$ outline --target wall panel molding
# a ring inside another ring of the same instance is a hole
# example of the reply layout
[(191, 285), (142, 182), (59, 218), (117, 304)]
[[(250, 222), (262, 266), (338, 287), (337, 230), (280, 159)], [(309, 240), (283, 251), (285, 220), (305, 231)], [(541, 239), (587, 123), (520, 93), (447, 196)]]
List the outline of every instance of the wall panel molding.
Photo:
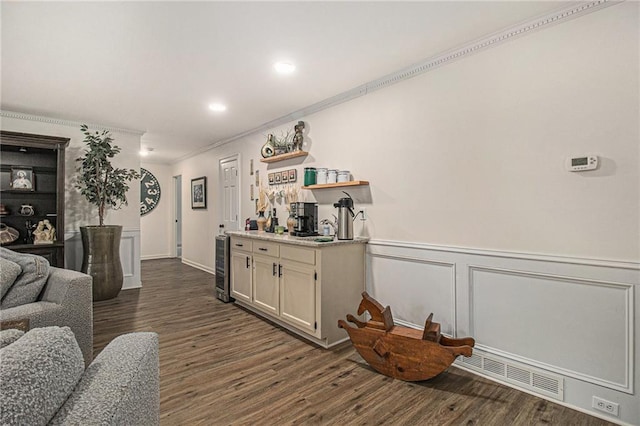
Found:
[(625, 261), (605, 259), (599, 259), (564, 256), (535, 253), (481, 249), (466, 247), (446, 246), (412, 242), (374, 239), (369, 241), (368, 245), (371, 247), (393, 247), (432, 251), (448, 253), (465, 254), (495, 258), (500, 258), (530, 260), (564, 264), (568, 264), (625, 269), (636, 271), (640, 271), (640, 262), (636, 261)]
[[(510, 277), (530, 278), (539, 282), (557, 282), (576, 286), (575, 297), (579, 296), (580, 286), (590, 286), (624, 292), (624, 301), (616, 307), (624, 313), (624, 341), (620, 347), (604, 347), (598, 348), (595, 341), (591, 348), (603, 354), (607, 353), (610, 357), (615, 352), (621, 353), (624, 359), (624, 369), (623, 380), (617, 381), (551, 363), (545, 362), (495, 347), (478, 344), (478, 348), (505, 358), (510, 359), (590, 383), (633, 394), (633, 374), (634, 370), (633, 359), (634, 337), (634, 285), (625, 283), (545, 273), (486, 266), (468, 265), (469, 315), (469, 328), (472, 335), (476, 334), (476, 315), (474, 311), (477, 288), (474, 279), (477, 273), (482, 272)], [(585, 317), (583, 326), (591, 328), (594, 334), (594, 340), (602, 340), (608, 329), (615, 329), (615, 326), (609, 328), (608, 319), (597, 312), (582, 313)], [(539, 322), (530, 325), (532, 327), (543, 327), (545, 318), (540, 318)], [(560, 324), (553, 330), (557, 333), (563, 333), (563, 326)], [(563, 350), (561, 344), (556, 344), (554, 350)], [(602, 300), (593, 300), (594, 304), (602, 303)], [(499, 303), (509, 303), (509, 300), (504, 300)], [(570, 352), (570, 346), (563, 349)], [(606, 357), (601, 363), (607, 363)], [(575, 354), (577, 359), (582, 354)], [(568, 330), (563, 334), (571, 334)], [(572, 307), (566, 306), (567, 311)]]
[[(455, 292), (455, 306), (448, 307), (456, 316), (454, 335), (475, 337), (478, 349), (486, 354), (560, 375), (572, 386), (582, 386), (588, 394), (615, 392), (633, 395), (638, 356), (634, 351), (638, 326), (636, 314), (640, 302), (636, 300), (636, 287), (640, 285), (640, 264), (635, 262), (567, 257), (530, 253), (520, 253), (383, 240), (370, 240), (367, 249), (367, 289), (373, 289), (372, 281), (378, 280), (377, 286), (383, 285), (382, 292), (393, 300), (378, 300), (394, 309), (394, 303), (424, 303), (414, 299), (426, 297), (424, 292), (403, 293), (400, 280), (381, 284), (380, 277), (401, 276), (409, 262), (432, 267), (447, 266), (454, 272)], [(419, 328), (424, 325), (398, 317), (398, 324)], [(413, 281), (420, 283), (425, 279), (418, 275)], [(446, 281), (438, 284), (441, 288), (450, 283)], [(384, 260), (385, 264), (374, 265), (378, 260)], [(374, 291), (369, 292), (376, 299), (379, 295)], [(423, 274), (419, 269), (409, 273)]]
[[(140, 236), (140, 229), (123, 229), (120, 245), (120, 254), (123, 271), (124, 280), (122, 290), (142, 287), (141, 281)], [(65, 268), (80, 271), (82, 264), (83, 250), (80, 231), (65, 231)]]
[[(455, 263), (441, 261), (401, 255), (397, 255), (374, 253), (370, 253), (370, 257), (373, 258), (392, 260), (399, 262), (408, 262), (425, 265), (429, 265), (447, 268), (450, 274), (450, 280), (448, 284), (448, 289), (450, 292), (451, 303), (449, 307), (449, 320), (452, 327), (452, 331), (450, 335), (455, 336), (457, 328), (456, 301), (456, 267)], [(415, 324), (401, 318), (393, 319), (413, 328), (423, 328), (424, 324)], [(429, 286), (431, 283), (420, 283), (424, 286)], [(398, 288), (402, 283), (397, 283)], [(442, 322), (442, 318), (440, 318), (440, 322)], [(426, 320), (426, 315), (423, 320)]]

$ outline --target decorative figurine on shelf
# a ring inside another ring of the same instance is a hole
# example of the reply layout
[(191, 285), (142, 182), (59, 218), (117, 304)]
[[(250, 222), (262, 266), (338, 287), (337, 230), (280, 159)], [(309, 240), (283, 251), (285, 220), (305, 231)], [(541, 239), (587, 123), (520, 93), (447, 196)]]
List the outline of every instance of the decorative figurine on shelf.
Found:
[(45, 220), (39, 222), (36, 229), (33, 233), (34, 240), (34, 244), (52, 244), (55, 240), (56, 234), (55, 229), (50, 222), (50, 221), (45, 219)]
[(32, 205), (28, 204), (22, 204), (20, 208), (20, 215), (25, 216), (33, 216), (35, 213), (35, 211)]
[(303, 139), (303, 131), (305, 127), (305, 125), (303, 121), (298, 121), (297, 125), (294, 126), (295, 136), (294, 134), (293, 141), (293, 149), (294, 151), (298, 151), (302, 149)]
[(273, 156), (275, 153), (275, 144), (274, 135), (272, 134), (268, 134), (267, 137), (267, 141), (263, 146), (261, 150), (261, 154), (263, 158), (267, 158)]
[(26, 220), (25, 223), (26, 235), (22, 241), (26, 244), (32, 244), (33, 242), (33, 232), (36, 227), (36, 225), (30, 220)]

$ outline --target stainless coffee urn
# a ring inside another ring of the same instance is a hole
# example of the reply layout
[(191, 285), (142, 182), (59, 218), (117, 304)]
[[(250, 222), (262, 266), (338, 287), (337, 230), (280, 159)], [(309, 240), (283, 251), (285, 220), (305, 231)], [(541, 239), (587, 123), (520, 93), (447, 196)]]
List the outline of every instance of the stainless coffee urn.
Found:
[(340, 199), (337, 203), (334, 203), (334, 207), (338, 208), (337, 235), (338, 240), (353, 240), (353, 221), (355, 216), (353, 210), (353, 200), (349, 194), (343, 191), (348, 196)]

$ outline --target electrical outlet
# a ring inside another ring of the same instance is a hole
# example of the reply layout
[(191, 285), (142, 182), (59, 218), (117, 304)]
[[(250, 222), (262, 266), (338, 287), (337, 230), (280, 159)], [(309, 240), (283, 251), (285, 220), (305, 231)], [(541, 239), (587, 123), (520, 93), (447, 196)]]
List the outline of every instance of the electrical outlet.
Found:
[(620, 415), (619, 414), (619, 404), (609, 401), (603, 399), (595, 396), (593, 396), (592, 403), (592, 407), (597, 410), (616, 416)]
[(360, 211), (361, 213), (361, 220), (364, 221), (367, 219), (366, 215), (366, 211), (363, 207)]

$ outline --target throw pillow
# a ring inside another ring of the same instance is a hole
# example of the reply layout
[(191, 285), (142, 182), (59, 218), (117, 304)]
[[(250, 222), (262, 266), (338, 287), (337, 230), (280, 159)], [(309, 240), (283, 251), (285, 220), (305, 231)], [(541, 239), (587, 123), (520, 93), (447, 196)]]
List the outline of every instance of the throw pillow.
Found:
[(46, 425), (65, 402), (82, 376), (84, 369), (84, 359), (70, 327), (46, 327), (32, 329), (16, 341), (0, 350), (0, 384), (0, 424), (17, 425)]
[(5, 347), (19, 339), (24, 333), (23, 331), (15, 329), (0, 330), (0, 349)]
[(22, 272), (22, 268), (18, 264), (3, 257), (0, 257), (0, 299), (2, 299), (14, 283), (19, 274)]
[(35, 302), (42, 290), (48, 278), (49, 272), (49, 262), (43, 257), (35, 255), (23, 253), (18, 253), (5, 248), (0, 248), (0, 257), (16, 263), (22, 268), (22, 272), (17, 278), (0, 303), (0, 309), (5, 309), (29, 303)]

